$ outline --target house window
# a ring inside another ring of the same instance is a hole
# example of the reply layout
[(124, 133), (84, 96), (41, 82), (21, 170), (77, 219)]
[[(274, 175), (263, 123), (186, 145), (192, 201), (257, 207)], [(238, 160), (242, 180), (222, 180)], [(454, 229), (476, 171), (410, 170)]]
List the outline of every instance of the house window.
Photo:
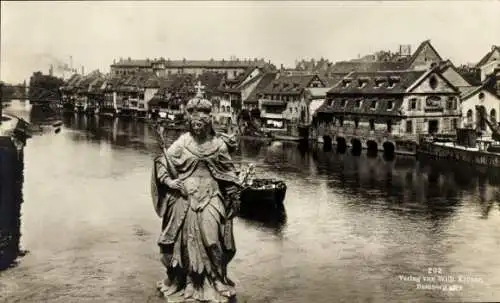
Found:
[(458, 127), (458, 120), (459, 119), (455, 118), (453, 119), (452, 120), (452, 129), (457, 129)]
[(342, 100), (341, 105), (341, 107), (346, 107), (347, 103), (347, 100)]
[(328, 105), (331, 106), (333, 106), (334, 101), (333, 100), (329, 100), (329, 101)]
[(485, 95), (482, 91), (479, 95), (479, 99), (481, 102), (484, 101), (485, 97)]
[(455, 101), (453, 97), (449, 97), (447, 101), (446, 109), (448, 110), (452, 110), (455, 109)]
[(355, 128), (358, 128), (359, 124), (359, 118), (357, 117), (354, 118)]
[(473, 117), (473, 113), (471, 109), (470, 108), (467, 112), (467, 117), (466, 115), (467, 121), (468, 124), (472, 124), (473, 120), (472, 122)]
[(434, 76), (432, 76), (429, 81), (429, 84), (432, 90), (435, 90), (437, 88), (438, 84), (437, 78)]
[(369, 122), (370, 131), (371, 130), (375, 130), (375, 123), (374, 119), (370, 119)]
[(375, 109), (377, 104), (377, 102), (376, 101), (372, 101), (370, 108), (373, 109)]
[(406, 122), (406, 133), (413, 133), (413, 121), (409, 120), (407, 121)]
[(392, 120), (389, 120), (385, 123), (387, 123), (387, 132), (391, 133), (392, 131)]
[(356, 103), (356, 107), (359, 108), (361, 107), (361, 100), (357, 100)]
[(494, 109), (493, 108), (490, 112), (490, 121), (494, 124), (496, 124), (497, 119), (496, 116), (496, 110)]
[(417, 106), (417, 99), (415, 98), (413, 98), (409, 100), (409, 111), (416, 110)]
[(392, 101), (388, 101), (387, 106), (387, 110), (392, 110), (394, 106), (394, 102)]
[(344, 118), (343, 117), (339, 117), (338, 121), (339, 119), (339, 125), (342, 126), (343, 126)]

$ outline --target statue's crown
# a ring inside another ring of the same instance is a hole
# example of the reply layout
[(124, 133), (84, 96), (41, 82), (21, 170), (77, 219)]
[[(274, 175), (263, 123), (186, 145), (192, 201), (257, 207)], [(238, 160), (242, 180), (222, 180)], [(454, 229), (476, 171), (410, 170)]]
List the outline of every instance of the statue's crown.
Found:
[(204, 98), (204, 94), (203, 89), (206, 87), (202, 85), (200, 81), (198, 81), (197, 85), (194, 86), (197, 90), (195, 97), (191, 99), (187, 102), (186, 109), (187, 110), (195, 108), (207, 111), (211, 111), (212, 108), (212, 104), (208, 99)]

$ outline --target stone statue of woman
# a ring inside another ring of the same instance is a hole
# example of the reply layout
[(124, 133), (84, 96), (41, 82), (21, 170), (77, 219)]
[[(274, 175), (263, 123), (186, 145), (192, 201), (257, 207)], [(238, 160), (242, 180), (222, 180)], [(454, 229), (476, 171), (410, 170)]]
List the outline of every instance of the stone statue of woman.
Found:
[(192, 301), (215, 302), (227, 302), (235, 296), (234, 284), (227, 276), (227, 266), (236, 253), (233, 231), (232, 221), (239, 208), (241, 185), (228, 152), (228, 146), (222, 138), (216, 135), (211, 123), (211, 102), (199, 96), (190, 100), (186, 107), (189, 131), (181, 136), (159, 157), (155, 158), (152, 180), (153, 200), (156, 212), (162, 219), (162, 231), (158, 241), (161, 253), (161, 260), (166, 269), (166, 278), (158, 282), (157, 287), (169, 302), (187, 302)]

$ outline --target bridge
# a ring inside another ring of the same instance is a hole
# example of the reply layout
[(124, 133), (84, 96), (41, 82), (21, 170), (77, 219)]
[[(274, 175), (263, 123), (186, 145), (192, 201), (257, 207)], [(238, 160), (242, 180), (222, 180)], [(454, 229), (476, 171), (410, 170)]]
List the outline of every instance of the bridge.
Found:
[(338, 150), (342, 151), (350, 147), (354, 153), (359, 153), (364, 149), (373, 152), (382, 151), (388, 154), (414, 154), (416, 151), (416, 142), (418, 142), (417, 136), (413, 134), (401, 133), (397, 130), (390, 132), (386, 130), (373, 130), (362, 128), (357, 128), (346, 126), (328, 126), (322, 125), (313, 129), (313, 135), (318, 141), (323, 142), (324, 146), (328, 148), (335, 144)]
[(0, 102), (3, 102), (13, 100), (28, 100), (32, 103), (43, 104), (57, 103), (61, 102), (61, 95), (59, 89), (48, 89), (43, 87), (20, 85), (12, 85), (8, 84), (0, 83)]

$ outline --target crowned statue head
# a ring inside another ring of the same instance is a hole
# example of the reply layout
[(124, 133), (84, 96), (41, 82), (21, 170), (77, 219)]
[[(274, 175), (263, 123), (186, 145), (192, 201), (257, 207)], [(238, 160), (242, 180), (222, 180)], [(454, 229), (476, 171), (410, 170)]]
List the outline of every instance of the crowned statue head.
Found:
[(204, 98), (202, 89), (204, 88), (199, 81), (198, 84), (194, 87), (198, 90), (196, 96), (188, 101), (186, 107), (186, 114), (187, 120), (189, 124), (189, 131), (195, 138), (202, 139), (206, 137), (215, 133), (212, 126), (212, 103), (208, 99)]

